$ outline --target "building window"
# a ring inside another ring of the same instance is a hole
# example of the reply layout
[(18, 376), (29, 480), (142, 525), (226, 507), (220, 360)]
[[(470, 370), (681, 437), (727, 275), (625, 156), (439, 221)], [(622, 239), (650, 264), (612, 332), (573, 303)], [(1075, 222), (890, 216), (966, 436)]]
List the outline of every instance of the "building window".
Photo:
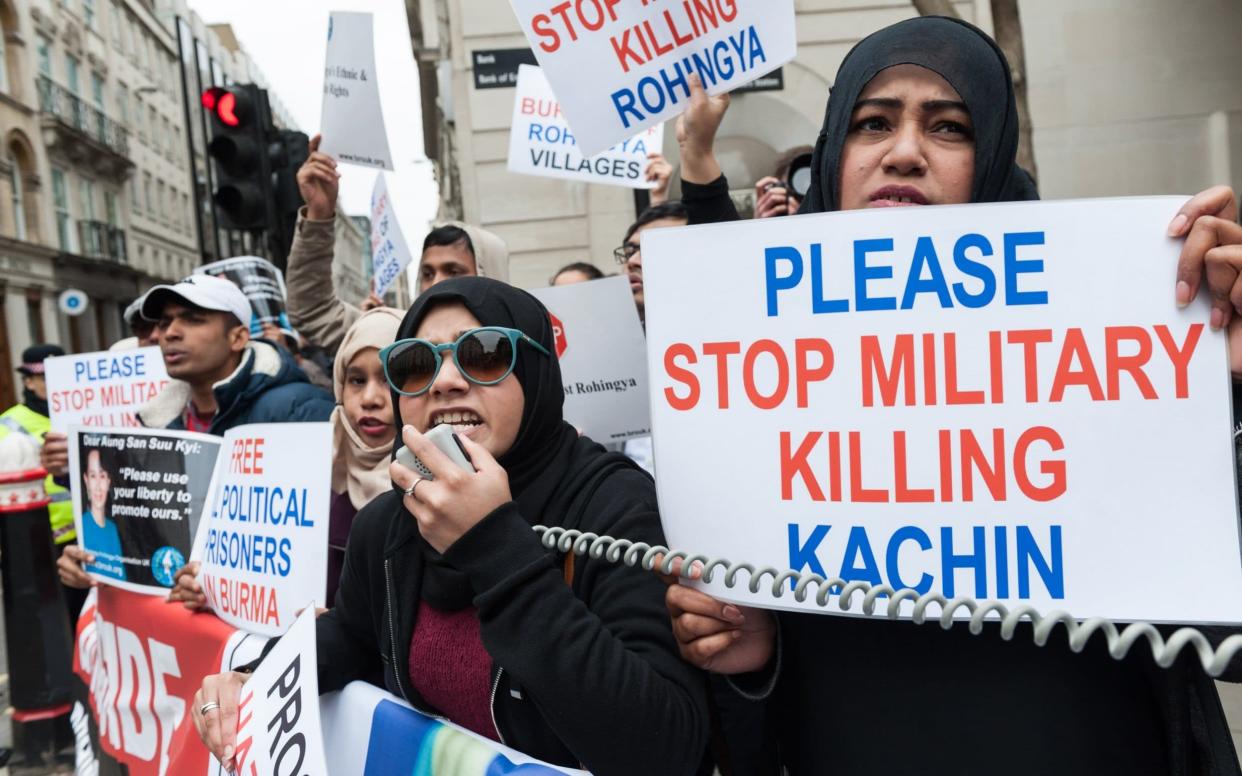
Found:
[(164, 181), (157, 181), (157, 202), (159, 210), (159, 216), (161, 221), (167, 223), (166, 190)]
[(80, 95), (80, 81), (79, 74), (80, 64), (78, 59), (72, 55), (66, 54), (66, 85), (73, 95)]
[(38, 62), (39, 73), (50, 78), (53, 76), (51, 60), (51, 42), (41, 35), (38, 38), (37, 50)]
[(7, 52), (5, 39), (8, 33), (8, 31), (0, 21), (0, 92), (8, 92), (10, 88), (9, 81), (7, 61)]
[(96, 72), (92, 71), (91, 76), (91, 96), (95, 106), (100, 112), (105, 112), (104, 87), (104, 79)]
[(33, 341), (37, 343), (47, 342), (43, 323), (41, 307), (41, 296), (37, 290), (29, 290), (26, 298), (27, 306), (27, 313), (29, 330)]
[(128, 87), (122, 83), (118, 83), (117, 88), (117, 98), (118, 116), (122, 124), (128, 129), (130, 120), (129, 105), (129, 94)]
[(144, 173), (144, 199), (145, 209), (149, 217), (152, 217), (156, 214), (152, 204), (152, 179), (150, 173)]
[(141, 94), (135, 94), (135, 101), (136, 111), (135, 120), (136, 128), (139, 139), (145, 143), (146, 141), (146, 113), (144, 107), (144, 102)]
[(153, 149), (159, 149), (161, 144), (158, 136), (159, 124), (158, 115), (155, 106), (149, 106), (149, 117), (150, 143)]
[(118, 226), (116, 197), (115, 193), (107, 190), (104, 194), (105, 211), (107, 224), (114, 228)]
[(120, 49), (122, 45), (121, 19), (121, 11), (115, 1), (109, 4), (109, 11), (111, 35), (113, 46)]
[(53, 192), (57, 226), (58, 243), (61, 250), (67, 252), (71, 252), (73, 244), (72, 233), (70, 226), (71, 217), (69, 207), (69, 203), (64, 172), (54, 166), (51, 171)]
[(22, 172), (15, 154), (10, 149), (7, 154), (7, 161), (10, 167), (10, 184), (12, 204), (12, 210), (14, 221), (14, 235), (17, 240), (26, 240), (26, 218), (25, 214)]
[(88, 28), (94, 28), (95, 19), (96, 15), (95, 0), (82, 0), (83, 4), (83, 18), (85, 23)]
[(131, 195), (131, 203), (132, 209), (136, 212), (140, 210), (137, 179), (129, 181), (128, 185)]

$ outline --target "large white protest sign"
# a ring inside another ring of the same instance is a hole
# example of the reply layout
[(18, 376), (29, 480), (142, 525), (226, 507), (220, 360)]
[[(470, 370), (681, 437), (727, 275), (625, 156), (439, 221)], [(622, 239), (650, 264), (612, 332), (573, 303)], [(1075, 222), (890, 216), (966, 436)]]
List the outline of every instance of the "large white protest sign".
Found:
[(322, 135), (320, 151), (340, 161), (389, 170), (393, 168), (379, 94), (374, 52), (373, 19), (370, 13), (334, 11), (329, 17), (320, 130)]
[(650, 419), (645, 341), (627, 278), (613, 277), (582, 283), (536, 289), (530, 292), (548, 308), (552, 321), (565, 394), (564, 417), (584, 434), (602, 443), (617, 442), (650, 434)]
[(391, 197), (388, 191), (384, 174), (380, 172), (377, 176), (373, 189), (371, 201), (371, 236), (374, 290), (381, 297), (411, 262), (412, 257), (392, 205)]
[(96, 427), (140, 427), (136, 411), (153, 398), (169, 383), (160, 349), (154, 346), (130, 350), (95, 352), (49, 358), (44, 363), (52, 430), (64, 433), (73, 425)]
[(655, 188), (656, 182), (647, 180), (645, 174), (650, 154), (662, 152), (664, 125), (659, 123), (601, 153), (588, 157), (583, 156), (558, 102), (540, 68), (528, 65), (520, 65), (510, 135), (508, 170), (516, 173), (646, 189)]
[(243, 686), (238, 707), (238, 725), (233, 773), (243, 776), (257, 776), (269, 774), (296, 774), (300, 776), (327, 776), (318, 695), (315, 620), (314, 608), (308, 605)]
[(312, 600), (323, 606), (325, 597), (332, 440), (330, 423), (279, 423), (238, 426), (225, 434), (217, 467), (210, 508), (206, 511), (194, 549), (195, 559), (201, 560), (200, 580), (210, 608), (224, 621), (236, 627), (262, 635), (277, 636), (287, 631), (298, 610)]
[[(670, 546), (736, 561), (919, 590), (1120, 620), (1242, 622), (1242, 597), (1214, 592), (1242, 590), (1228, 370), (1223, 333), (1210, 331), (1205, 299), (1178, 310), (1172, 288), (1180, 245), (1163, 230), (1185, 199), (1168, 197), (871, 210), (646, 232), (643, 247), (655, 459), (662, 519)], [(758, 593), (723, 586), (720, 573), (709, 589), (732, 601), (824, 611), (787, 593), (775, 599), (767, 576)]]
[(146, 594), (166, 595), (175, 582), (174, 573), (185, 565), (209, 491), (220, 441), (216, 436), (173, 430), (92, 428), (73, 426), (69, 435), (69, 471), (78, 544), (95, 558), (84, 566), (87, 573), (98, 581)]
[(519, 21), (585, 155), (591, 156), (631, 137), (637, 132), (677, 115), (687, 108), (690, 92), (688, 77), (697, 72), (709, 94), (718, 94), (750, 82), (791, 60), (796, 52), (793, 0), (698, 0), (676, 3), (605, 0), (569, 3), (552, 0), (510, 0)]

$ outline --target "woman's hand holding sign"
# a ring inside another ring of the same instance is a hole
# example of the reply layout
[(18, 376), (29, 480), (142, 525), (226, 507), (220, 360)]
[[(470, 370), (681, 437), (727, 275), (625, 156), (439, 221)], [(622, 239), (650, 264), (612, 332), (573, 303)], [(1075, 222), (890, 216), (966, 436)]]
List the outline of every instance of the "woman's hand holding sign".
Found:
[(249, 678), (248, 674), (232, 671), (205, 677), (202, 685), (195, 695), (191, 707), (192, 718), (200, 738), (211, 754), (231, 773), (236, 769), (233, 762), (238, 726), (238, 705), (243, 685)]
[[(677, 583), (684, 561), (679, 558), (674, 561), (671, 575), (661, 575), (669, 586), (666, 595), (666, 605), (672, 621), (672, 627), (683, 659), (702, 669), (721, 674), (739, 674), (761, 670), (773, 657), (775, 646), (775, 619), (771, 612), (762, 609), (723, 603), (692, 587)], [(701, 578), (701, 566), (694, 564), (689, 574), (690, 579)], [(657, 557), (657, 566), (663, 563), (663, 557)]]
[(1229, 326), (1230, 364), (1235, 378), (1242, 377), (1242, 261), (1242, 225), (1238, 224), (1238, 210), (1235, 191), (1224, 185), (1210, 188), (1192, 197), (1179, 211), (1168, 226), (1169, 237), (1185, 237), (1177, 271), (1176, 299), (1179, 306), (1186, 306), (1197, 295), (1205, 275), (1212, 306), (1210, 325), (1216, 329)]
[(408, 424), (403, 430), (403, 442), (433, 474), (435, 480), (425, 481), (415, 472), (399, 463), (390, 464), (390, 473), (393, 483), (406, 491), (404, 505), (417, 518), (420, 534), (437, 551), (443, 553), (467, 532), (495, 509), (512, 500), (507, 473), (486, 449), (463, 435), (457, 435), (476, 471), (470, 474), (459, 467), (421, 433)]

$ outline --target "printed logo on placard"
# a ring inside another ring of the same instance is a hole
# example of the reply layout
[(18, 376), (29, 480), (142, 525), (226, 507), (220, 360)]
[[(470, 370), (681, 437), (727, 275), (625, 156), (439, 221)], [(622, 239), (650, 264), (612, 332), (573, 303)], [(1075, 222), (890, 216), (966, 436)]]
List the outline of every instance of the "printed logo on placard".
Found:
[(185, 565), (185, 559), (182, 553), (172, 546), (165, 546), (160, 548), (153, 554), (151, 562), (152, 573), (158, 583), (166, 587), (172, 587), (174, 583), (174, 574)]
[(567, 340), (564, 326), (560, 319), (549, 311), (549, 316), (553, 331), (556, 352), (558, 359), (562, 358), (567, 348)]

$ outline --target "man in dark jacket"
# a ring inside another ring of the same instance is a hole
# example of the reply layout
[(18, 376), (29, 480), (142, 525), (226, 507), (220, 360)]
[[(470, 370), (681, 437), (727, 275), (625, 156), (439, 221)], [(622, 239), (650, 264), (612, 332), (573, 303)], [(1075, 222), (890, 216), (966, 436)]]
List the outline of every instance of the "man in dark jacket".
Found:
[(189, 430), (220, 435), (240, 424), (267, 422), (327, 421), (335, 404), (331, 395), (311, 384), (288, 352), (262, 339), (249, 339), (250, 303), (240, 289), (227, 279), (195, 274), (173, 285), (156, 286), (147, 293), (140, 314), (158, 322), (160, 346), (171, 382), (160, 394), (138, 412), (140, 420), (147, 426)]

